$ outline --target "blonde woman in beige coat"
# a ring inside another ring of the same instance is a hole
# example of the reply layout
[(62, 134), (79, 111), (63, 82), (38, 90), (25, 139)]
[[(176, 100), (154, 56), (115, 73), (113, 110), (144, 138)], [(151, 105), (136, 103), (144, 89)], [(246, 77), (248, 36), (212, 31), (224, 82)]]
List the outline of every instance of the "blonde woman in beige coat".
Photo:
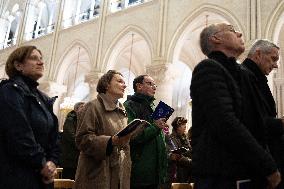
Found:
[(78, 127), (76, 134), (76, 143), (80, 151), (79, 161), (76, 174), (75, 185), (75, 189), (130, 189), (130, 184), (131, 164), (129, 142), (130, 136), (118, 138), (115, 134), (127, 125), (127, 116), (123, 105), (117, 100), (123, 97), (126, 86), (122, 74), (113, 70), (110, 70), (100, 78), (97, 87), (98, 94), (96, 99), (86, 104), (84, 109), (80, 115)]

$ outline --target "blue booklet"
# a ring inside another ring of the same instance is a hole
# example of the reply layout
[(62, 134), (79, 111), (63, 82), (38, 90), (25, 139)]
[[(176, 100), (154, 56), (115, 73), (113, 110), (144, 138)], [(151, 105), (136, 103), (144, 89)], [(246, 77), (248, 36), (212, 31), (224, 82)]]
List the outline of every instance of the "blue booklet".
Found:
[(174, 111), (174, 109), (162, 101), (160, 101), (154, 111), (151, 116), (155, 120), (162, 118), (166, 118), (167, 121), (170, 116), (171, 116)]

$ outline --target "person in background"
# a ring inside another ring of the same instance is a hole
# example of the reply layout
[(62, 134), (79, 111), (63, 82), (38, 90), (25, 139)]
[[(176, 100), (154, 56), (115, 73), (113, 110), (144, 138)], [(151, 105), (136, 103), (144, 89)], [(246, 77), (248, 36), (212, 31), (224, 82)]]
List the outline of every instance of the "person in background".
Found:
[(129, 122), (136, 118), (141, 119), (148, 121), (151, 125), (145, 128), (140, 134), (133, 138), (132, 137), (130, 142), (131, 152), (132, 168), (131, 173), (131, 189), (156, 189), (162, 185), (165, 181), (166, 177), (167, 161), (167, 155), (166, 151), (165, 138), (163, 130), (167, 126), (165, 118), (161, 118), (157, 120), (153, 120), (151, 117), (153, 110), (154, 104), (153, 104), (156, 87), (154, 79), (148, 75), (140, 75), (134, 79), (133, 83), (134, 95), (128, 96), (128, 97), (124, 104), (127, 112)]
[(260, 95), (263, 100), (267, 114), (266, 120), (266, 125), (269, 129), (268, 138), (268, 143), (269, 149), (271, 153), (277, 164), (282, 176), (282, 181), (277, 188), (284, 188), (283, 182), (284, 166), (284, 147), (283, 132), (284, 118), (278, 119), (277, 114), (276, 105), (268, 84), (267, 76), (271, 73), (272, 70), (278, 68), (277, 62), (279, 59), (279, 47), (272, 42), (268, 40), (259, 39), (255, 41), (252, 46), (249, 52), (247, 57), (242, 64), (245, 70), (250, 74), (251, 82), (253, 82), (256, 87), (255, 92)]
[(77, 127), (77, 118), (79, 113), (83, 107), (85, 103), (83, 102), (79, 102), (74, 105), (74, 110), (73, 110), (67, 114), (66, 119), (63, 126), (63, 131), (62, 135), (61, 144), (62, 152), (60, 160), (61, 165), (62, 169), (63, 167), (62, 178), (67, 179), (75, 179), (75, 175), (78, 161), (79, 153), (79, 151), (76, 146), (75, 141), (75, 135)]
[(77, 146), (80, 151), (79, 159), (75, 179), (75, 189), (130, 189), (130, 181), (131, 163), (129, 142), (131, 135), (131, 133), (123, 137), (118, 137), (114, 135), (127, 126), (127, 116), (124, 106), (117, 100), (123, 97), (126, 86), (122, 74), (114, 70), (110, 70), (100, 78), (98, 82), (97, 89), (98, 94), (96, 99), (86, 103), (79, 117), (78, 127), (76, 133), (75, 141)]
[(251, 98), (255, 92), (250, 89), (250, 82), (246, 79), (247, 75), (241, 69), (236, 60), (245, 50), (242, 34), (234, 29), (232, 25), (224, 23), (213, 24), (204, 28), (200, 35), (200, 44), (202, 52), (209, 58), (201, 61), (194, 69), (190, 88), (192, 100), (192, 168), (195, 186), (196, 189), (218, 189), (222, 188), (231, 189), (235, 189), (238, 183), (244, 182), (252, 188), (264, 189), (269, 188), (275, 188), (281, 180), (280, 174), (276, 164), (267, 147), (266, 134), (267, 130), (263, 119), (265, 115), (264, 111), (260, 109), (262, 103), (260, 98)]
[[(166, 138), (166, 140), (168, 148), (168, 157), (169, 161), (168, 170), (168, 188), (170, 188), (171, 183), (190, 183), (191, 181), (191, 148), (188, 137), (186, 133), (186, 127), (187, 121), (188, 120), (183, 117), (176, 117), (172, 122), (172, 132), (169, 137)], [(173, 151), (177, 150), (182, 148), (185, 151), (175, 152)]]
[(39, 84), (37, 81), (43, 76), (44, 70), (44, 63), (41, 51), (34, 46), (23, 46), (16, 49), (11, 53), (6, 62), (5, 70), (9, 78), (8, 80), (3, 80), (0, 85), (0, 162), (1, 166), (0, 173), (0, 184), (2, 189), (49, 189), (53, 188), (53, 181), (56, 174), (56, 164), (57, 166), (60, 151), (58, 141), (58, 121), (52, 110), (55, 98), (50, 98), (43, 93), (37, 88)]

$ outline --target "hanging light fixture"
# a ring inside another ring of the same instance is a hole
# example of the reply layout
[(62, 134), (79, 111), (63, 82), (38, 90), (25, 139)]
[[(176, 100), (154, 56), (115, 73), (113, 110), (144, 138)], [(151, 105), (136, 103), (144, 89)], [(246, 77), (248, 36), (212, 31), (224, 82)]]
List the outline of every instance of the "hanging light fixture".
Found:
[(134, 37), (134, 33), (131, 33), (131, 41), (130, 54), (129, 61), (128, 76), (128, 84), (127, 84), (129, 87), (130, 80), (130, 76), (132, 61), (132, 55), (133, 47)]
[(134, 37), (134, 33), (131, 33), (131, 42), (130, 49), (129, 62), (128, 69), (127, 71), (129, 72), (124, 74), (128, 74), (127, 83), (127, 89), (126, 87), (125, 91), (124, 95), (125, 94), (122, 100), (120, 101), (124, 102), (126, 100), (128, 93), (129, 95), (131, 90), (130, 87), (130, 80), (132, 61), (133, 51)]
[[(63, 103), (60, 104), (60, 109), (64, 114), (65, 112), (65, 115), (71, 111), (73, 110), (74, 106), (78, 101), (79, 103), (79, 99), (78, 99), (74, 97), (75, 95), (75, 88), (77, 76), (79, 60), (80, 58), (80, 46), (78, 49), (77, 61), (76, 62), (75, 75), (73, 85), (73, 89), (71, 95), (71, 97), (65, 97)], [(69, 85), (69, 74), (68, 76), (68, 87)]]

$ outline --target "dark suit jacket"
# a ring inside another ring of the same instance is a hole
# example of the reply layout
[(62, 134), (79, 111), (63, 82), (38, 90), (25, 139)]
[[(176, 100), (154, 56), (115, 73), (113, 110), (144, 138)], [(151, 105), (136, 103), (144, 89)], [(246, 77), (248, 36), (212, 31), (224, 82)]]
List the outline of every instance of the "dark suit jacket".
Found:
[(207, 59), (200, 62), (195, 68), (193, 72), (191, 86), (192, 108), (192, 141), (193, 155), (192, 159), (193, 175), (197, 178), (207, 178), (230, 179), (235, 180), (243, 178), (254, 178), (265, 181), (264, 177), (269, 175), (277, 170), (275, 162), (271, 156), (267, 151), (266, 132), (263, 116), (262, 105), (259, 101), (257, 96), (250, 92), (252, 87), (247, 81), (249, 77), (241, 71), (240, 66), (235, 59), (226, 57), (222, 52), (212, 52)]
[(260, 93), (262, 101), (265, 107), (266, 113), (265, 121), (267, 128), (267, 138), (270, 152), (277, 163), (278, 167), (281, 171), (282, 175), (284, 172), (284, 154), (283, 125), (281, 120), (276, 118), (277, 114), (275, 102), (269, 87), (268, 85), (268, 81), (266, 77), (261, 71), (258, 67), (257, 64), (250, 59), (245, 59), (245, 60), (242, 64), (242, 65), (250, 75), (250, 79), (257, 88), (255, 92), (256, 92)]

